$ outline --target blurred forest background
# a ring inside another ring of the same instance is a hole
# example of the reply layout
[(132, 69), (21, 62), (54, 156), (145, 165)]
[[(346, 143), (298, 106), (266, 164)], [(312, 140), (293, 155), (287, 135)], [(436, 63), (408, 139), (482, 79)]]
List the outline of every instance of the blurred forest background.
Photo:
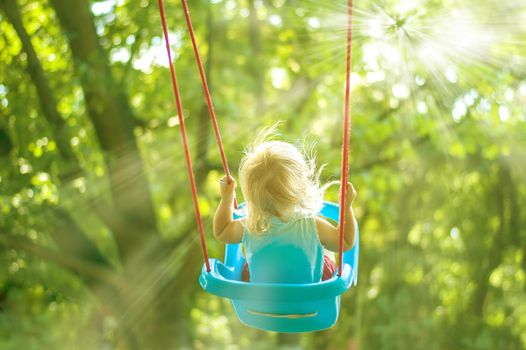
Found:
[[(526, 210), (526, 117), (526, 2), (511, 0), (397, 0), (355, 1), (352, 90), (351, 180), (359, 192), (355, 206), (362, 233), (359, 285), (343, 295), (339, 324), (327, 331), (296, 335), (261, 332), (241, 325), (227, 300), (205, 294), (196, 282), (202, 263), (156, 0), (0, 0), (0, 349), (272, 349), (526, 349)], [(345, 0), (191, 0), (189, 4), (229, 159), (234, 176), (244, 147), (259, 129), (281, 119), (283, 140), (314, 142), (325, 181), (339, 179), (344, 76)], [(217, 182), (223, 173), (179, 0), (166, 3), (176, 68), (178, 73), (211, 255), (220, 258), (224, 247), (211, 238), (211, 217), (219, 199)], [(338, 198), (333, 190), (327, 199)]]

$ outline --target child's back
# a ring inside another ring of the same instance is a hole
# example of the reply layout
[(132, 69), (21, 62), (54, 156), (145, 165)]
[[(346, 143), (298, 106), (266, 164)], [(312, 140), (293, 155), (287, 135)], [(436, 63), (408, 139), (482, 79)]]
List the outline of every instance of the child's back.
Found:
[(250, 272), (250, 280), (254, 282), (299, 283), (311, 283), (319, 281), (322, 277), (323, 255), (323, 248), (318, 237), (315, 218), (307, 213), (299, 212), (289, 220), (283, 221), (276, 217), (271, 218), (271, 227), (262, 235), (257, 235), (250, 233), (245, 230), (242, 241)]

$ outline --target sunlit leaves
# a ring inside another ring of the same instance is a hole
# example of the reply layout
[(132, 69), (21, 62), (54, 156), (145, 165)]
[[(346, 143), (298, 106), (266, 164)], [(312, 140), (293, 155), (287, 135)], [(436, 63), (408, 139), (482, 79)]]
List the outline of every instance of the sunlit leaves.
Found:
[[(359, 192), (355, 205), (361, 229), (362, 249), (359, 286), (343, 296), (341, 321), (331, 333), (302, 336), (302, 346), (316, 348), (314, 337), (331, 339), (333, 348), (346, 348), (358, 342), (363, 349), (517, 349), (526, 344), (524, 247), (525, 203), (526, 78), (524, 74), (524, 5), (509, 1), (387, 1), (355, 4), (352, 91), (351, 179)], [(282, 138), (293, 142), (303, 138), (315, 141), (319, 163), (328, 163), (321, 180), (327, 181), (339, 178), (345, 35), (345, 1), (255, 1), (253, 10), (247, 1), (189, 1), (198, 43), (204, 60), (229, 163), (234, 176), (244, 149), (259, 127), (283, 119)], [(103, 164), (104, 154), (86, 117), (86, 108), (64, 35), (47, 1), (19, 1), (24, 22), (57, 98), (58, 110), (71, 131), (67, 139), (86, 173), (63, 182), (57, 169), (63, 164), (50, 126), (43, 117), (35, 90), (26, 72), (27, 61), (15, 31), (3, 17), (0, 23), (0, 129), (11, 143), (0, 155), (0, 223), (35, 243), (49, 245), (49, 219), (44, 206), (60, 203), (73, 212), (94, 243), (118, 266), (120, 257), (111, 231), (93, 215), (88, 198), (108, 200), (107, 170)], [(166, 239), (178, 238), (193, 219), (191, 199), (155, 1), (110, 1), (91, 2), (96, 29), (122, 93), (132, 106), (134, 127), (154, 198), (159, 225)], [(13, 348), (32, 348), (32, 339), (21, 345), (9, 333), (24, 335), (37, 328), (38, 346), (75, 348), (78, 335), (103, 334), (105, 344), (115, 342), (119, 320), (107, 315), (96, 321), (97, 303), (86, 296), (80, 279), (13, 250), (1, 253), (0, 308), (7, 304), (10, 320), (0, 311), (0, 338)], [(175, 59), (190, 136), (191, 151), (197, 166), (203, 166), (199, 200), (213, 257), (221, 256), (223, 247), (211, 239), (209, 224), (218, 200), (218, 182), (223, 173), (212, 132), (205, 139), (199, 131), (209, 126), (201, 87), (179, 2), (167, 2)], [(228, 301), (202, 294), (194, 278), (178, 286), (186, 291), (179, 302), (184, 310), (165, 321), (169, 324), (179, 317), (190, 348), (276, 348), (277, 336), (247, 329), (236, 320)], [(485, 293), (480, 318), (472, 311), (475, 293)], [(335, 190), (326, 198), (337, 201)]]

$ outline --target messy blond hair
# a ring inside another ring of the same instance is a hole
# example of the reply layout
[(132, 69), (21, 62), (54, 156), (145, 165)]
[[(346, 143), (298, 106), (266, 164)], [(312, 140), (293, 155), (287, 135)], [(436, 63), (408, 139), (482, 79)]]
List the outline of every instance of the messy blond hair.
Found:
[(246, 221), (246, 229), (253, 234), (262, 234), (270, 228), (270, 218), (276, 217), (287, 220), (297, 210), (302, 210), (315, 215), (322, 205), (324, 188), (320, 186), (319, 173), (316, 169), (314, 157), (307, 155), (303, 146), (301, 151), (290, 143), (270, 139), (275, 135), (276, 125), (262, 131), (251, 145), (247, 147), (239, 168), (240, 185), (247, 204), (248, 213)]

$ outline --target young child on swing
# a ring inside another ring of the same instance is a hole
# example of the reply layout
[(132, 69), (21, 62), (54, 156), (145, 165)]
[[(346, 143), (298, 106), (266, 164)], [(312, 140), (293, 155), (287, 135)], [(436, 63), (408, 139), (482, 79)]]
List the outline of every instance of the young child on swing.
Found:
[[(333, 260), (324, 253), (324, 248), (337, 253), (339, 245), (339, 229), (317, 214), (322, 205), (325, 187), (319, 185), (319, 173), (315, 169), (314, 161), (288, 142), (267, 140), (273, 129), (262, 133), (246, 151), (239, 170), (241, 188), (246, 202), (247, 217), (237, 220), (233, 219), (233, 206), (236, 183), (234, 179), (223, 178), (220, 182), (221, 200), (214, 217), (213, 228), (214, 236), (221, 241), (229, 244), (242, 242), (247, 260), (250, 278), (245, 268), (242, 275), (245, 281), (298, 283), (315, 282), (331, 278), (336, 269)], [(344, 236), (344, 251), (351, 249), (354, 245), (356, 223), (351, 204), (357, 195), (352, 183), (347, 183)], [(264, 271), (252, 267), (259, 253), (267, 250), (264, 264), (267, 270), (287, 270), (280, 276), (279, 271)], [(298, 269), (302, 269), (304, 277), (306, 272), (309, 281), (290, 282)], [(300, 267), (290, 265), (299, 260), (306, 262)], [(284, 254), (280, 255), (277, 251), (283, 247), (288, 247)]]

